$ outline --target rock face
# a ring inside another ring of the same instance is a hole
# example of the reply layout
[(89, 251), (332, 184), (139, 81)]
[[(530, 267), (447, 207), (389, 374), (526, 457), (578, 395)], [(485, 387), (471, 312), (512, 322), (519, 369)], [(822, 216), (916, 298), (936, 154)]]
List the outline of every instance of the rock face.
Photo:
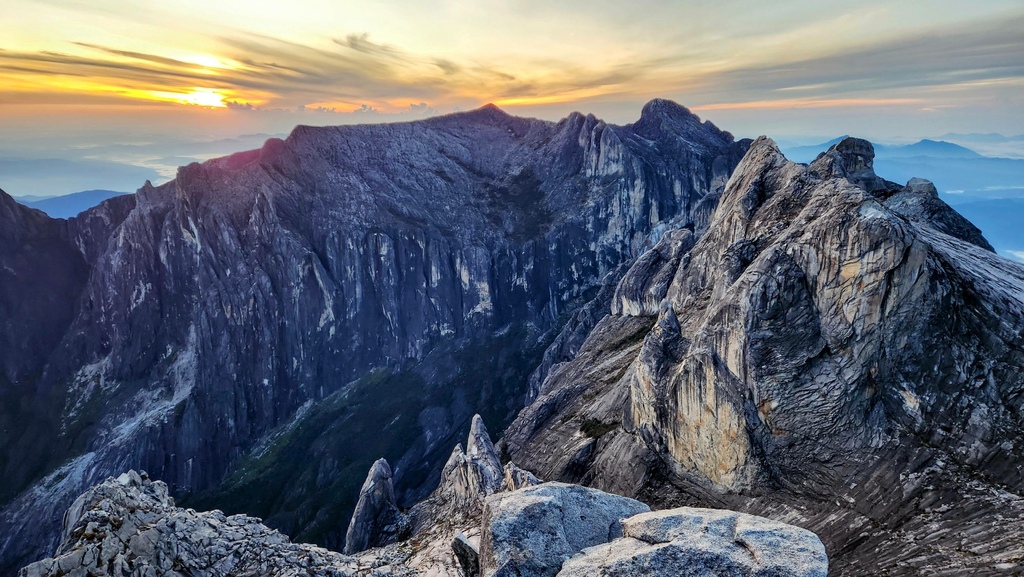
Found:
[[(539, 479), (509, 461), (503, 472), (496, 450), (480, 415), (474, 415), (466, 443), (467, 452), (458, 444), (443, 469), (439, 484), (427, 498), (413, 506), (408, 512), (411, 530), (408, 543), (419, 543), (407, 562), (425, 574), (460, 575), (467, 577), (480, 574), (480, 554), (481, 520), (487, 497), (508, 490), (514, 484), (539, 484)], [(390, 546), (404, 548), (402, 542)]]
[(527, 487), (538, 485), (542, 482), (534, 475), (528, 471), (521, 469), (513, 463), (509, 461), (504, 468), (504, 478), (502, 488), (508, 491), (513, 491)]
[(111, 478), (79, 497), (67, 512), (61, 546), (56, 556), (29, 565), (19, 573), (19, 577), (78, 576), (191, 575), (198, 577), (224, 577), (232, 575), (319, 576), (377, 575), (382, 576), (414, 575), (414, 571), (398, 563), (390, 563), (381, 558), (365, 559), (346, 556), (314, 546), (289, 542), (288, 537), (261, 524), (259, 519), (241, 515), (226, 516), (219, 511), (200, 513), (175, 507), (166, 485), (130, 470), (116, 479)]
[(638, 501), (579, 486), (560, 483), (545, 483), (509, 493), (496, 494), (487, 499), (483, 517), (480, 558), (481, 573), (488, 577), (548, 577), (556, 574), (564, 561), (585, 548), (604, 543), (622, 535), (621, 519), (649, 510), (648, 506)]
[(708, 509), (681, 508), (642, 514), (622, 520), (623, 537), (602, 545), (591, 547), (566, 562), (558, 573), (558, 577), (630, 577), (634, 576), (665, 577), (680, 575), (748, 575), (754, 577), (784, 576), (801, 577), (827, 577), (828, 561), (823, 544), (813, 533), (796, 527), (758, 517), (727, 511)]
[(517, 462), (544, 477), (577, 481), (640, 498), (662, 508), (687, 504), (739, 509), (809, 528), (822, 537), (833, 558), (833, 570), (843, 575), (899, 574), (938, 571), (996, 574), (1018, 566), (1023, 558), (1024, 429), (1018, 418), (1024, 408), (1024, 267), (996, 256), (977, 230), (936, 197), (930, 182), (914, 179), (904, 187), (874, 175), (870, 143), (846, 139), (807, 166), (788, 162), (768, 138), (754, 142), (729, 182), (708, 229), (695, 240), (686, 229), (666, 234), (622, 276), (607, 314), (596, 322), (575, 357), (550, 370), (537, 399), (513, 422), (500, 446)]
[(408, 526), (408, 521), (399, 509), (396, 502), (391, 469), (386, 460), (380, 458), (371, 468), (363, 485), (346, 534), (344, 553), (351, 555), (372, 547), (384, 545), (401, 537)]
[(134, 205), (134, 197), (127, 196), (105, 202), (88, 213), (69, 220), (50, 219), (40, 211), (21, 206), (0, 190), (0, 352), (0, 431), (0, 474), (4, 480), (0, 485), (0, 507), (11, 500), (29, 483), (42, 475), (68, 452), (52, 435), (61, 424), (48, 409), (60, 401), (60, 394), (42, 385), (42, 376), (47, 369), (49, 359), (76, 315), (77, 300), (85, 285), (90, 266), (105, 247), (110, 236)]
[[(269, 140), (263, 148), (181, 168), (175, 181), (114, 200), (65, 223), (19, 207), (2, 193), (0, 257), (19, 280), (1, 285), (4, 310), (25, 310), (33, 318), (5, 314), (0, 343), (27, 342), (27, 346), (0, 347), (0, 417), (15, 428), (42, 422), (19, 442), (0, 443), (0, 464), (8, 474), (0, 498), (0, 536), (26, 526), (19, 539), (0, 537), (0, 566), (11, 569), (53, 548), (53, 519), (85, 488), (127, 468), (144, 468), (189, 502), (238, 510), (252, 506), (274, 526), (339, 548), (344, 535), (336, 517), (346, 517), (365, 468), (383, 453), (395, 464), (395, 478), (414, 481), (397, 495), (399, 502), (423, 495), (441, 467), (453, 436), (481, 406), (502, 426), (514, 416), (528, 390), (514, 370), (531, 370), (538, 363), (504, 352), (540, 350), (610, 271), (631, 259), (672, 226), (706, 227), (723, 185), (747, 146), (671, 102), (652, 101), (635, 124), (617, 127), (578, 113), (556, 123), (512, 117), (494, 107), (407, 124), (329, 128), (297, 127), (286, 140)], [(288, 443), (305, 434), (301, 450), (315, 452), (317, 469), (289, 461)], [(346, 453), (324, 450), (372, 429), (377, 438)], [(465, 378), (461, 352), (468, 350), (483, 378)], [(320, 502), (326, 480), (345, 501)], [(313, 417), (325, 419), (331, 426), (309, 425)]]

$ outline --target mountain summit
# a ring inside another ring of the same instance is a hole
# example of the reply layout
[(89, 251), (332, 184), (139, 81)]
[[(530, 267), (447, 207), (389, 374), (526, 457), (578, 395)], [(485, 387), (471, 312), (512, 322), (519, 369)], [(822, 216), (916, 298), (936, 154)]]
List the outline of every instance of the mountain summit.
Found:
[(938, 198), (930, 182), (915, 178), (904, 186), (881, 179), (873, 171), (873, 148), (867, 141), (845, 138), (806, 166), (788, 161), (769, 138), (754, 141), (730, 180), (707, 231), (699, 237), (684, 229), (667, 232), (653, 249), (639, 258), (603, 301), (609, 312), (595, 321), (575, 355), (550, 370), (535, 401), (511, 425), (501, 445), (514, 461), (542, 477), (584, 482), (664, 507), (698, 503), (762, 514), (809, 528), (822, 537), (837, 575), (868, 575), (957, 571), (996, 574), (1024, 555), (1024, 456), (1024, 431), (1019, 422), (1024, 396), (1024, 266), (996, 256), (977, 230)]

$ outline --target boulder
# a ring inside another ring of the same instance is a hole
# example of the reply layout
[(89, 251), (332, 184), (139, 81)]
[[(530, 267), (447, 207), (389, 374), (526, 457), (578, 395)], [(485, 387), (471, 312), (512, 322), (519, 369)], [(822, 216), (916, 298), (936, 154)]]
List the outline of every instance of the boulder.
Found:
[(480, 553), (481, 573), (488, 577), (546, 577), (555, 575), (564, 561), (585, 548), (607, 542), (622, 535), (621, 519), (649, 511), (649, 507), (639, 501), (580, 486), (554, 482), (549, 482), (507, 493), (499, 493), (488, 498), (484, 507)]
[(760, 517), (724, 510), (692, 508), (681, 508), (640, 514), (622, 521), (623, 538), (589, 548), (565, 562), (558, 577), (628, 577), (644, 575), (648, 577), (741, 575), (753, 577), (825, 577), (828, 572), (828, 559), (823, 544), (815, 534), (804, 529)]

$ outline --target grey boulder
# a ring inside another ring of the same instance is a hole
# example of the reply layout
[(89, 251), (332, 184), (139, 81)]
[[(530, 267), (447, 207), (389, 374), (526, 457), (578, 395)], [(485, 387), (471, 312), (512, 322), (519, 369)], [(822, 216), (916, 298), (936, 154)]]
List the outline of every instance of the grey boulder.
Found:
[(555, 575), (564, 561), (585, 548), (607, 542), (622, 535), (620, 520), (649, 510), (648, 506), (635, 500), (576, 485), (549, 482), (508, 493), (500, 493), (487, 498), (484, 509), (480, 555), (481, 573), (487, 577), (546, 577)]
[(654, 577), (684, 575), (698, 576), (739, 575), (754, 577), (825, 577), (828, 572), (828, 559), (823, 545), (815, 534), (804, 529), (760, 517), (724, 510), (693, 508), (681, 508), (641, 514), (622, 521), (624, 537), (589, 548), (564, 563), (557, 577), (620, 577), (645, 576)]

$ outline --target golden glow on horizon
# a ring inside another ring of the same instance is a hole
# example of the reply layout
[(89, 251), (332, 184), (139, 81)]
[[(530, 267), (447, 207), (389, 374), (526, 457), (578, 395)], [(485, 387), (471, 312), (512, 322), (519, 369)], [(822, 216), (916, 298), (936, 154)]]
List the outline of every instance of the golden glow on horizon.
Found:
[(184, 95), (182, 99), (184, 103), (195, 105), (214, 108), (222, 108), (226, 107), (223, 95), (213, 90), (197, 88)]
[(566, 103), (584, 100), (589, 98), (605, 96), (611, 93), (616, 93), (620, 91), (620, 87), (598, 87), (593, 89), (579, 90), (532, 96), (501, 98), (497, 98), (492, 101), (496, 106), (531, 106)]

